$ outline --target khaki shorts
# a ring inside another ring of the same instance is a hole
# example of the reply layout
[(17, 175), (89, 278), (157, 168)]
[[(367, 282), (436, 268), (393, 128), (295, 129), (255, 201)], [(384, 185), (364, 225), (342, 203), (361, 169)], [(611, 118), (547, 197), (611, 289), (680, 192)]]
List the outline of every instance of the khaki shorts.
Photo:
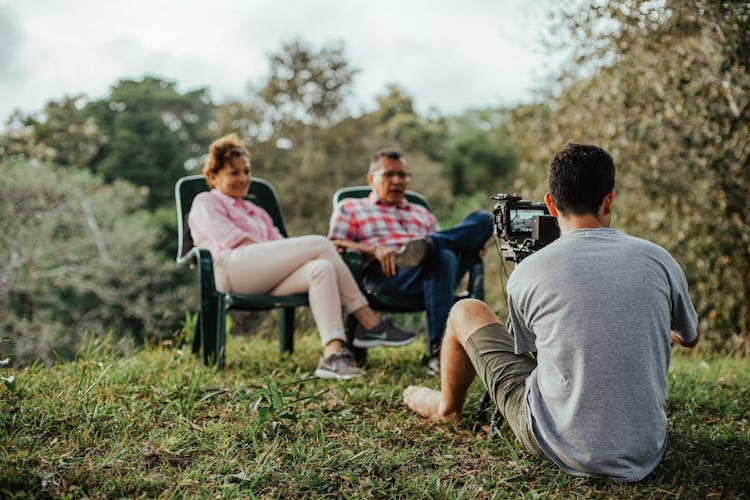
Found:
[(543, 455), (532, 433), (526, 418), (525, 396), (525, 380), (536, 367), (536, 361), (527, 354), (515, 355), (513, 337), (503, 325), (496, 323), (480, 328), (467, 339), (466, 351), (477, 373), (494, 402), (525, 450), (534, 455)]

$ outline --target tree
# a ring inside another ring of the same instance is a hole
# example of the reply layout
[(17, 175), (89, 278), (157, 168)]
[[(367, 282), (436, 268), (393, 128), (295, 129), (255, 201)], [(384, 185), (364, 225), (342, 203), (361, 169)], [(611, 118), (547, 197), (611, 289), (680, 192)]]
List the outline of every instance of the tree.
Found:
[(450, 171), (452, 185), (454, 194), (466, 194), (487, 191), (507, 189), (509, 176), (515, 171), (518, 162), (513, 144), (508, 136), (507, 125), (510, 111), (501, 109), (466, 110), (462, 115), (448, 119), (448, 132), (443, 151), (442, 157)]
[(375, 125), (375, 133), (383, 142), (397, 145), (402, 150), (412, 152), (421, 152), (433, 159), (437, 159), (441, 156), (443, 144), (447, 136), (447, 121), (434, 110), (427, 118), (420, 117), (414, 106), (413, 98), (395, 84), (391, 84), (386, 87), (385, 94), (376, 97), (377, 108), (371, 115)]
[(327, 45), (316, 51), (299, 38), (283, 44), (281, 51), (269, 55), (270, 73), (266, 81), (258, 93), (260, 99), (267, 104), (271, 120), (278, 123), (298, 122), (317, 127), (326, 127), (347, 116), (346, 99), (351, 91), (351, 85), (357, 70), (350, 67), (344, 55), (343, 43)]
[(365, 127), (366, 139), (364, 143), (367, 147), (358, 161), (360, 184), (364, 181), (370, 158), (375, 151), (382, 148), (391, 148), (399, 150), (406, 155), (408, 169), (413, 173), (409, 188), (420, 191), (430, 200), (432, 209), (441, 215), (448, 213), (454, 201), (449, 176), (441, 160), (442, 148), (447, 136), (447, 125), (445, 119), (432, 109), (426, 118), (419, 115), (414, 104), (414, 99), (395, 84), (386, 85), (384, 93), (376, 97), (377, 109), (360, 117)]
[(6, 129), (0, 137), (0, 160), (30, 159), (87, 169), (98, 152), (101, 145), (99, 129), (93, 119), (85, 115), (80, 109), (84, 96), (66, 96), (59, 101), (49, 100), (41, 112), (27, 115), (17, 111), (6, 121)]
[(214, 109), (206, 88), (180, 93), (176, 88), (176, 83), (148, 76), (139, 81), (121, 80), (115, 85), (107, 98), (89, 103), (84, 109), (85, 114), (94, 119), (102, 134), (102, 146), (93, 162), (93, 170), (109, 182), (119, 179), (124, 179), (138, 186), (146, 186), (149, 190), (149, 206), (153, 208), (172, 204), (174, 183), (186, 172), (187, 161), (206, 152), (212, 137), (207, 127)]
[(233, 100), (217, 105), (214, 112), (215, 137), (221, 137), (233, 132), (238, 134), (246, 140), (250, 146), (269, 140), (273, 133), (273, 126), (265, 121), (262, 108), (257, 99), (247, 101)]
[(160, 233), (159, 226), (145, 209), (147, 191), (120, 180), (106, 185), (88, 172), (26, 160), (1, 164), (3, 173), (0, 177), (0, 217), (4, 229), (0, 238), (0, 251), (5, 257), (0, 264), (0, 307), (5, 312), (0, 319), (0, 331), (14, 339), (16, 355), (21, 362), (37, 359), (52, 360), (56, 357), (69, 358), (77, 351), (84, 333), (112, 332), (116, 337), (155, 338), (168, 334), (182, 316), (186, 298), (185, 289), (176, 285), (177, 274), (172, 264), (153, 250)]
[[(618, 194), (614, 225), (657, 242), (669, 249), (685, 267), (708, 340), (728, 349), (743, 344), (750, 354), (750, 238), (750, 148), (747, 141), (750, 134), (750, 5), (742, 2), (665, 1), (659, 2), (622, 1), (598, 2), (560, 17), (577, 45), (576, 68), (586, 68), (566, 74), (564, 90), (547, 104), (519, 109), (514, 115), (513, 135), (530, 155), (529, 166), (547, 163), (553, 152), (568, 142), (593, 142), (610, 150), (618, 165)], [(541, 181), (538, 168), (529, 168), (537, 180)]]
[(284, 43), (280, 51), (269, 55), (269, 73), (264, 81), (245, 102), (232, 102), (218, 107), (216, 116), (221, 134), (236, 131), (245, 139), (251, 152), (254, 174), (271, 180), (279, 193), (289, 229), (292, 233), (324, 232), (327, 227), (328, 209), (335, 182), (344, 178), (339, 162), (327, 156), (330, 135), (348, 127), (338, 125), (343, 120), (350, 124), (346, 103), (356, 71), (346, 61), (342, 44), (325, 45), (318, 51), (300, 39)]

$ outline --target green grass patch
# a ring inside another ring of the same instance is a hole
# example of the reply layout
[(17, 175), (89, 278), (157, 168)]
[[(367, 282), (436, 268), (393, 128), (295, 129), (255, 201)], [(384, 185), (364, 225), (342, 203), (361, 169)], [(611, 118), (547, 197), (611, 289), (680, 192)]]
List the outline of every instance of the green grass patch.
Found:
[(74, 361), (49, 367), (39, 365), (17, 370), (3, 368), (3, 379), (13, 377), (13, 384), (0, 387), (0, 496), (8, 498), (211, 497), (340, 497), (495, 498), (599, 497), (618, 498), (742, 498), (750, 492), (750, 364), (746, 359), (675, 356), (669, 376), (669, 443), (665, 458), (648, 478), (634, 485), (617, 485), (607, 481), (572, 478), (545, 460), (525, 455), (506, 426), (489, 436), (485, 423), (472, 418), (483, 390), (478, 382), (472, 388), (462, 424), (430, 425), (413, 415), (401, 402), (402, 388), (411, 383), (439, 386), (420, 361), (425, 347), (419, 341), (402, 349), (372, 349), (366, 378), (343, 383), (311, 378), (321, 351), (315, 332), (297, 335), (295, 355), (280, 355), (275, 341), (254, 337), (233, 337), (228, 347), (226, 370), (220, 372), (203, 366), (188, 350), (151, 347), (124, 358), (104, 340), (90, 342)]

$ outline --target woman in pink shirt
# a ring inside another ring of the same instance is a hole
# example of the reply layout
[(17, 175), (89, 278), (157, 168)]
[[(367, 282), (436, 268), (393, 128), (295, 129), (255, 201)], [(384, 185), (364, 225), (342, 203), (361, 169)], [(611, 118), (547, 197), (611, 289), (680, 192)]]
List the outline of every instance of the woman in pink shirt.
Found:
[(416, 334), (398, 329), (388, 317), (382, 317), (370, 308), (349, 270), (328, 238), (318, 235), (284, 238), (273, 224), (270, 216), (260, 207), (245, 199), (251, 183), (250, 156), (243, 143), (236, 134), (229, 134), (212, 143), (203, 172), (211, 191), (196, 195), (187, 220), (196, 247), (209, 249), (212, 254), (217, 289), (224, 292), (281, 295), (308, 292), (311, 309), (325, 350), (315, 372), (317, 377), (347, 379), (361, 374), (361, 369), (355, 365), (352, 354), (344, 345), (346, 340), (341, 313), (342, 306), (359, 321), (353, 342), (357, 347), (392, 346), (406, 345), (414, 340)]

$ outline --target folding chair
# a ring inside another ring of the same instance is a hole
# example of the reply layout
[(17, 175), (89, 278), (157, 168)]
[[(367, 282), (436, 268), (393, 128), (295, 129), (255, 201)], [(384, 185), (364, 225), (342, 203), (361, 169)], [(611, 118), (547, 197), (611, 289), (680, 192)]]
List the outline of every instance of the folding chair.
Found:
[[(348, 250), (344, 254), (345, 260), (371, 307), (376, 310), (384, 312), (403, 313), (422, 312), (425, 308), (422, 296), (413, 297), (393, 296), (385, 294), (379, 291), (367, 290), (363, 284), (363, 260), (361, 252)], [(467, 289), (455, 296), (456, 300), (467, 298), (474, 298), (482, 300), (484, 296), (484, 270), (483, 263), (480, 259), (469, 271), (469, 277)], [(346, 198), (365, 198), (370, 194), (371, 190), (369, 186), (354, 186), (340, 189), (334, 193), (332, 201), (334, 210), (339, 202)], [(407, 191), (406, 196), (407, 201), (429, 208), (426, 198), (416, 191)], [(353, 338), (356, 325), (356, 320), (350, 315), (346, 322), (346, 334), (350, 345)], [(361, 349), (350, 346), (359, 362), (366, 360), (366, 349)]]
[[(178, 248), (176, 260), (179, 265), (198, 266), (198, 284), (200, 300), (198, 327), (193, 340), (193, 352), (197, 353), (202, 350), (204, 363), (208, 365), (216, 364), (219, 368), (223, 368), (225, 359), (226, 327), (226, 314), (230, 309), (257, 311), (279, 309), (279, 317), (280, 351), (293, 352), (294, 316), (295, 307), (309, 305), (307, 293), (281, 296), (224, 293), (216, 290), (212, 258), (209, 250), (195, 247), (187, 223), (187, 217), (196, 195), (209, 190), (203, 175), (191, 175), (179, 179), (175, 186), (178, 232)], [(288, 237), (276, 193), (271, 184), (262, 179), (254, 177), (246, 198), (266, 210), (283, 236)]]

